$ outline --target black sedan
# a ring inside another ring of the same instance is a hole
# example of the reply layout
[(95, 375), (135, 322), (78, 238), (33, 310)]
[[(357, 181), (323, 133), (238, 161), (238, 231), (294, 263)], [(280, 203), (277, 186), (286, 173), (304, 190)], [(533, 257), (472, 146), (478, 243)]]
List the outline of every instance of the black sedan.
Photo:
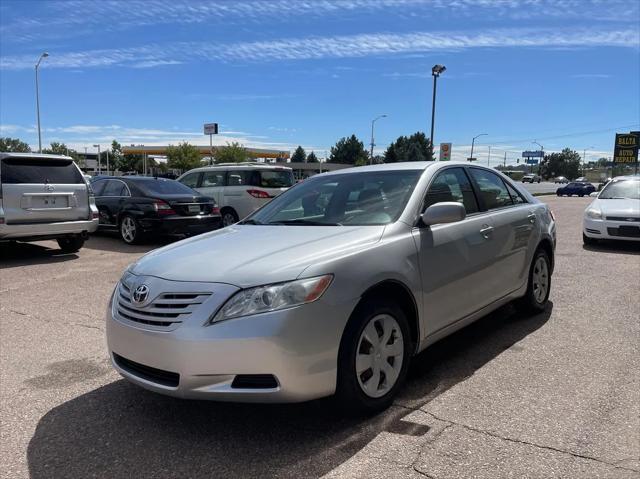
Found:
[(174, 180), (160, 178), (127, 176), (125, 177), (100, 177), (91, 183), (95, 196), (95, 201), (99, 211), (99, 228), (118, 230), (123, 241), (130, 244), (139, 242), (149, 235), (194, 235), (220, 228), (221, 224), (220, 213), (213, 199), (202, 195), (188, 187)]
[(557, 189), (557, 196), (561, 196), (565, 195), (568, 196), (577, 195), (581, 197), (588, 195), (597, 190), (591, 183), (585, 182), (571, 182), (565, 186)]

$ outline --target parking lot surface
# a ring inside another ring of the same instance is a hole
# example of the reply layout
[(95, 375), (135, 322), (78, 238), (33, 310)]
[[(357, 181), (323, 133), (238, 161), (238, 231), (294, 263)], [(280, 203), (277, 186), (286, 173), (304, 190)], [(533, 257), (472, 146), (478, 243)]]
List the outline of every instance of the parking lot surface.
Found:
[[(637, 478), (640, 474), (640, 295), (640, 250), (630, 244), (582, 247), (581, 216), (590, 199), (545, 197), (555, 213), (558, 225), (558, 245), (549, 308), (535, 317), (520, 317), (511, 306), (504, 307), (416, 356), (406, 384), (393, 407), (373, 418), (348, 418), (338, 415), (327, 400), (291, 405), (250, 405), (178, 400), (147, 392), (122, 380), (109, 366), (104, 337), (104, 312), (113, 287), (126, 266), (158, 243), (129, 247), (113, 236), (95, 235), (78, 254), (61, 255), (55, 242), (0, 245), (0, 471), (3, 477), (293, 477), (428, 477), (432, 478), (567, 477)], [(203, 258), (215, 267), (215, 258)]]

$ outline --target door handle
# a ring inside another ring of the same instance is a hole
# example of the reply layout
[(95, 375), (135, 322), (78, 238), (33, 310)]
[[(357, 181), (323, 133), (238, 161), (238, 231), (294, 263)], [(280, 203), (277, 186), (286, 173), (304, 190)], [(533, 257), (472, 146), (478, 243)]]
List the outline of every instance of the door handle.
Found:
[(484, 226), (480, 231), (481, 235), (486, 239), (489, 239), (494, 229), (492, 226)]
[(535, 213), (530, 213), (527, 217), (531, 223), (535, 223), (536, 219), (536, 217)]

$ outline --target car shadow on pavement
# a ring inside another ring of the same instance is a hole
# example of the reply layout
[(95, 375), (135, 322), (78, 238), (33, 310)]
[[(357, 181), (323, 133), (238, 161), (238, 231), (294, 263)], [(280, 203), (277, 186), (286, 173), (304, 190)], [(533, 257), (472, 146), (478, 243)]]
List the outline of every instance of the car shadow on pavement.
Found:
[(592, 245), (583, 245), (583, 249), (588, 251), (603, 252), (618, 254), (623, 254), (640, 255), (640, 242), (612, 241), (601, 240), (597, 243)]
[(55, 263), (78, 259), (78, 254), (74, 253), (65, 253), (60, 250), (54, 241), (46, 245), (33, 243), (9, 242), (0, 242), (0, 269), (13, 268), (23, 266), (48, 263), (46, 264)]
[(417, 357), (406, 385), (397, 402), (401, 407), (393, 406), (385, 412), (371, 418), (342, 417), (328, 399), (299, 404), (279, 405), (237, 404), (181, 400), (155, 394), (119, 380), (71, 400), (49, 411), (39, 422), (27, 450), (30, 477), (34, 478), (81, 477), (319, 477), (349, 459), (382, 431), (411, 433), (399, 421), (407, 414), (406, 403), (419, 407), (469, 376), (503, 351), (545, 324), (551, 313), (552, 303), (546, 312), (532, 317), (519, 317), (511, 307), (503, 308), (433, 346)]

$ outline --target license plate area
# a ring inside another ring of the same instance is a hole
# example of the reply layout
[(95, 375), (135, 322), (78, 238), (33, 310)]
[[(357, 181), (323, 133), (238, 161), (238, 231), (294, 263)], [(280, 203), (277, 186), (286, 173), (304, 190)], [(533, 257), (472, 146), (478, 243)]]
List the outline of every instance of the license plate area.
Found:
[(200, 209), (200, 205), (188, 205), (188, 212), (192, 214), (199, 214), (201, 210)]
[(28, 197), (28, 202), (27, 209), (50, 209), (69, 208), (69, 199), (67, 195), (36, 195)]

